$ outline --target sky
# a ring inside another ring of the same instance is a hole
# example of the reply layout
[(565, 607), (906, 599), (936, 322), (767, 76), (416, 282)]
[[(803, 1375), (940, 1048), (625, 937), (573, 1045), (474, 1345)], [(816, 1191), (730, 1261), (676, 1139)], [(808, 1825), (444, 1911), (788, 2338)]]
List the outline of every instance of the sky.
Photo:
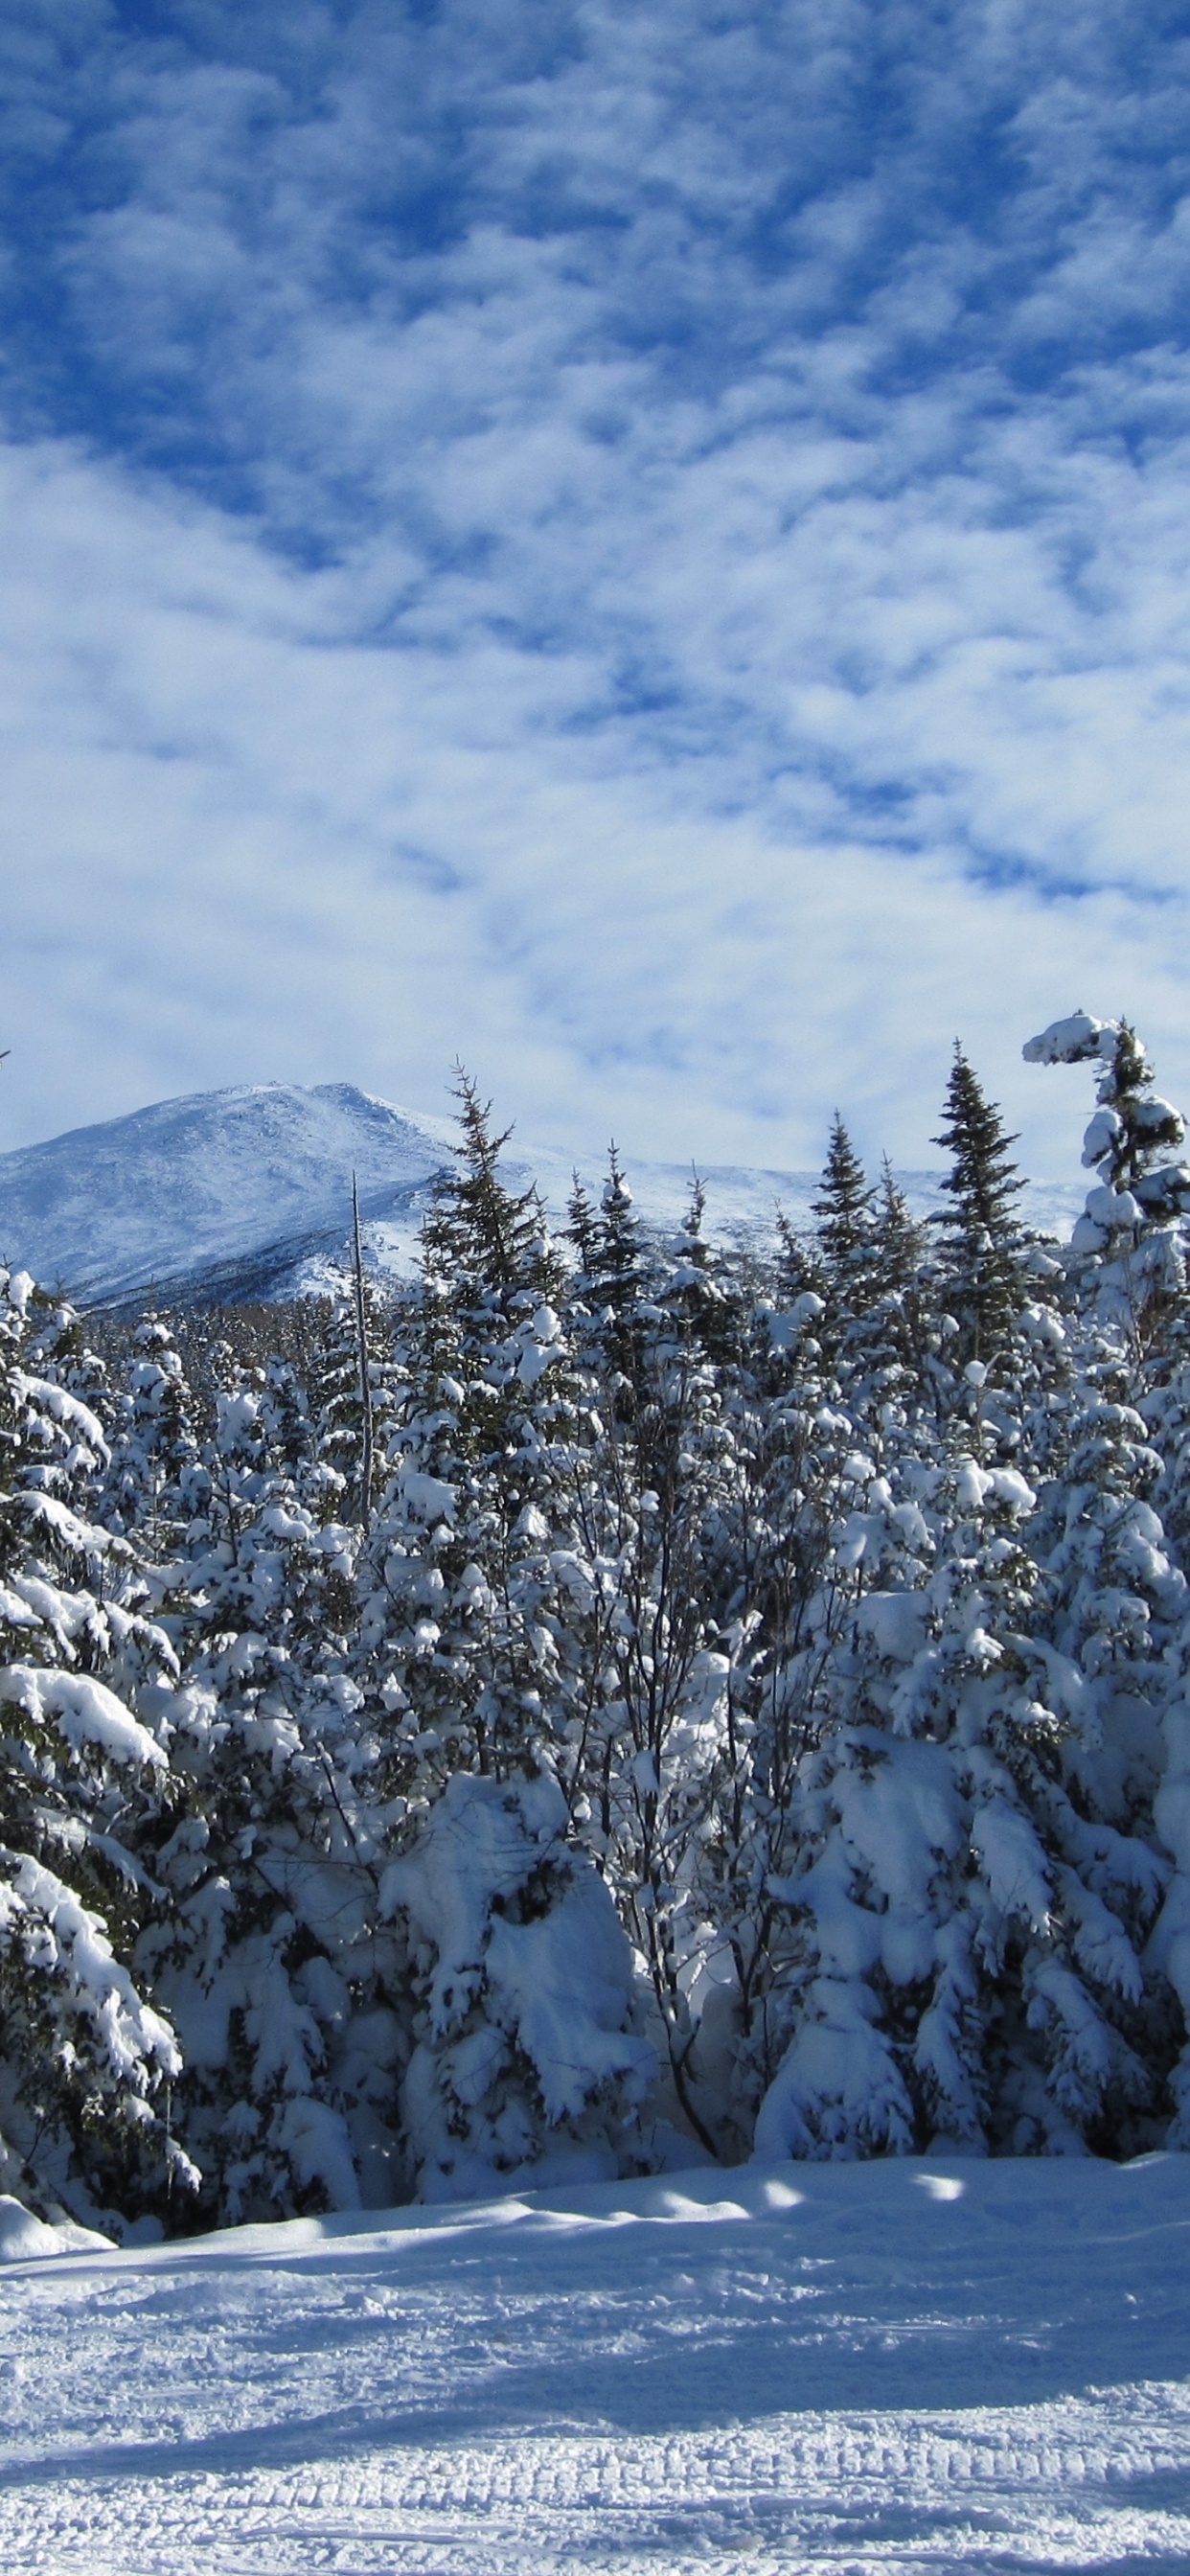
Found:
[(1058, 1178), (1077, 1162), (1087, 1077), (1022, 1067), (1022, 1041), (1076, 1006), (1139, 1023), (1167, 1092), (1189, 1094), (1187, 719), (1190, 702), (1190, 33), (1173, 6), (1104, 0), (412, 0), (7, 0), (0, 32), (1, 832), (5, 903), (0, 1145), (7, 1148), (168, 1096), (247, 1080), (344, 1081), (434, 1111), (460, 1057), (527, 1141), (783, 1167), (819, 1164), (836, 1105), (866, 1156), (929, 1163), (956, 1036), (1021, 1135), (1025, 1167)]

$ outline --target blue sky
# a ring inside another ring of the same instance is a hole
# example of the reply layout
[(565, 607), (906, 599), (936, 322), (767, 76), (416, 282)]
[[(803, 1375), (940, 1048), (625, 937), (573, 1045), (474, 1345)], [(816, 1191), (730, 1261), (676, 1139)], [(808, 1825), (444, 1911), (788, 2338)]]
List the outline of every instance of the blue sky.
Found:
[(795, 5), (493, 3), (8, 0), (0, 36), (4, 208), (0, 594), (7, 953), (0, 1142), (11, 1145), (172, 1093), (245, 1079), (348, 1080), (431, 1109), (458, 1053), (528, 1138), (717, 1160), (816, 1164), (837, 1102), (867, 1153), (925, 1161), (956, 1033), (1021, 1128), (1032, 1169), (1061, 1174), (1075, 1152), (1085, 1085), (1020, 1067), (1022, 1039), (1075, 1005), (1139, 1020), (1168, 1088), (1190, 1090), (1185, 1014), (1190, 673), (1190, 38), (1173, 8), (1075, 0), (795, 0)]

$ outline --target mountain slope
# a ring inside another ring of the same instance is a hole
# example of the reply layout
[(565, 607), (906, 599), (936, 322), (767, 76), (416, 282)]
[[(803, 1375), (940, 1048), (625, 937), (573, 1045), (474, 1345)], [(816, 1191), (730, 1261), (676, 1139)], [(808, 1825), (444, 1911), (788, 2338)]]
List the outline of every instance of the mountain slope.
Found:
[(350, 1224), (352, 1170), (357, 1173), (363, 1212), (397, 1220), (419, 1200), (428, 1178), (448, 1160), (448, 1122), (419, 1122), (345, 1084), (307, 1089), (271, 1083), (176, 1099), (0, 1157), (0, 1255), (86, 1303), (116, 1301), (147, 1289), (204, 1281), (212, 1291), (222, 1276), (237, 1295), (252, 1294), (257, 1271), (264, 1294), (283, 1285), (296, 1262), (342, 1246)]
[[(343, 1083), (303, 1088), (275, 1083), (186, 1096), (0, 1156), (0, 1257), (86, 1305), (138, 1303), (152, 1292), (173, 1303), (212, 1304), (284, 1296), (324, 1282), (346, 1257), (350, 1232), (352, 1171), (357, 1174), (368, 1258), (381, 1268), (402, 1272), (411, 1265), (433, 1175), (449, 1163), (454, 1122), (410, 1113)], [(807, 1223), (819, 1180), (815, 1173), (714, 1166), (704, 1169), (708, 1233), (730, 1241), (770, 1235), (779, 1203), (797, 1223)], [(677, 1226), (689, 1200), (689, 1166), (629, 1162), (629, 1177), (642, 1217), (659, 1228)], [(573, 1175), (568, 1157), (517, 1141), (506, 1159), (511, 1185), (538, 1184), (555, 1224), (562, 1222)], [(1074, 1184), (1067, 1191), (1035, 1187), (1028, 1213), (1043, 1224), (1077, 1212), (1084, 1193)], [(937, 1177), (927, 1173), (904, 1176), (910, 1197), (923, 1210), (937, 1202)], [(598, 1189), (599, 1162), (583, 1157), (582, 1177)]]

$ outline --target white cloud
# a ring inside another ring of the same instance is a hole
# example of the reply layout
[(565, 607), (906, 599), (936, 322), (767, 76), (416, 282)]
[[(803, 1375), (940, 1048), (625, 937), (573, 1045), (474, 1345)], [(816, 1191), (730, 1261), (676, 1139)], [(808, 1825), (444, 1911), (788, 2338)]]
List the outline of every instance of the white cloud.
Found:
[[(836, 1101), (868, 1148), (923, 1160), (957, 1032), (1024, 1130), (1035, 1169), (1069, 1158), (1078, 1106), (1018, 1067), (1020, 1039), (1063, 1008), (1132, 1009), (1184, 1089), (1185, 713), (1190, 690), (1188, 364), (1172, 335), (1190, 256), (1178, 195), (1176, 49), (1133, 61), (1107, 10), (790, 7), (726, 22), (692, 4), (512, 13), (482, 4), (398, 27), (387, 10), (177, 14), (171, 37), (129, 39), (100, 11), (70, 62), (19, 61), (19, 133), (49, 193), (14, 230), (14, 259), (64, 303), (53, 331), (22, 322), (13, 377), (2, 620), (13, 1055), (2, 1076), (7, 1142), (223, 1079), (347, 1077), (429, 1107), (456, 1051), (539, 1138), (778, 1162), (816, 1161)], [(61, 120), (73, 120), (82, 180), (63, 172)]]

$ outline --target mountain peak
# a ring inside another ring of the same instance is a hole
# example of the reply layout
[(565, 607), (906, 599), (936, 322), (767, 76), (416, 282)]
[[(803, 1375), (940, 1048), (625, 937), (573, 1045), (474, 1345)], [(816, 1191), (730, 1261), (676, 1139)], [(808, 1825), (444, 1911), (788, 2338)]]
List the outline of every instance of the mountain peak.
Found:
[[(131, 1298), (153, 1286), (168, 1294), (211, 1266), (251, 1264), (259, 1256), (339, 1241), (350, 1221), (353, 1170), (366, 1214), (396, 1213), (446, 1161), (445, 1133), (345, 1083), (307, 1088), (276, 1082), (183, 1096), (0, 1157), (0, 1253), (87, 1304)], [(292, 1263), (274, 1260), (265, 1266), (279, 1275)]]

